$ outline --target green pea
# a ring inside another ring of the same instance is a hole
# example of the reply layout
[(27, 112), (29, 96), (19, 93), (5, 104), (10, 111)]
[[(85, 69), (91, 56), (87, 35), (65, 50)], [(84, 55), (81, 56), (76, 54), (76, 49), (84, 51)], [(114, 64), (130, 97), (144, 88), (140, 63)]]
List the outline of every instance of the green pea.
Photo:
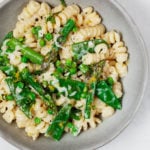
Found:
[(61, 63), (61, 61), (57, 60), (56, 63), (56, 67), (60, 67)]
[(51, 115), (55, 113), (50, 109), (47, 110), (48, 114), (50, 114)]
[(86, 98), (87, 97), (87, 93), (82, 93), (81, 96), (82, 98)]
[(70, 67), (72, 64), (72, 60), (70, 59), (66, 59), (66, 65)]
[(35, 26), (37, 27), (33, 27), (32, 30), (32, 34), (37, 35), (40, 30), (41, 30), (41, 26)]
[(8, 41), (6, 44), (8, 47), (9, 48), (13, 50), (15, 50), (15, 46), (16, 47), (14, 43), (12, 41)]
[(76, 62), (72, 62), (72, 68), (74, 68), (78, 65), (77, 64)]
[(34, 121), (36, 125), (40, 124), (42, 120), (41, 119), (41, 118), (36, 117), (35, 116)]
[(44, 47), (46, 45), (46, 41), (44, 39), (40, 39), (39, 43), (41, 47)]
[(45, 38), (48, 42), (49, 41), (53, 39), (53, 35), (51, 33), (47, 33), (46, 35), (45, 33)]
[(75, 68), (70, 68), (69, 71), (71, 75), (75, 74), (77, 71), (77, 69)]

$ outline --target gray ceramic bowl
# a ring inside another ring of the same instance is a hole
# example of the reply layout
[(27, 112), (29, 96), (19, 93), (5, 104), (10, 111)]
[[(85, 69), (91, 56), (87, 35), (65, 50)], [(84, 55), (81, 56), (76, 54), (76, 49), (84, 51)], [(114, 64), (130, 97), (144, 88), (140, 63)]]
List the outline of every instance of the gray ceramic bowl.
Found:
[[(23, 130), (17, 129), (15, 124), (13, 125), (9, 125), (3, 121), (0, 115), (0, 135), (5, 139), (20, 149), (27, 150), (49, 150), (47, 149), (56, 150), (68, 150), (95, 149), (109, 142), (121, 132), (129, 123), (133, 117), (139, 106), (145, 90), (146, 86), (148, 70), (147, 52), (146, 51), (142, 41), (141, 36), (138, 32), (136, 26), (131, 19), (124, 10), (117, 2), (108, 0), (68, 0), (67, 3), (77, 3), (83, 7), (91, 5), (95, 7), (95, 9), (99, 11), (103, 18), (103, 22), (106, 26), (108, 30), (111, 29), (115, 29), (121, 32), (128, 48), (130, 53), (129, 70), (127, 77), (123, 80), (124, 90), (125, 93), (123, 99), (123, 109), (117, 112), (114, 116), (109, 119), (105, 121), (99, 126), (95, 129), (91, 129), (88, 131), (81, 134), (77, 137), (73, 137), (67, 133), (59, 143), (47, 138), (41, 137), (36, 141), (34, 143), (31, 139), (26, 136)], [(0, 39), (10, 30), (13, 28), (17, 19), (17, 16), (28, 1), (29, 0), (5, 0), (0, 6)], [(59, 3), (59, 0), (54, 0), (56, 1), (49, 0), (53, 6)]]

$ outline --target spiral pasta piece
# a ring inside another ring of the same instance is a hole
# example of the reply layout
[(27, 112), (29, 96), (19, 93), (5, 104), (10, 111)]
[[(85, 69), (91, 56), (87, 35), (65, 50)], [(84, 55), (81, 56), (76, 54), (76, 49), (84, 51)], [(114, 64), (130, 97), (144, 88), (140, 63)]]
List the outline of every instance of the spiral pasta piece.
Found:
[(113, 44), (117, 42), (120, 42), (121, 38), (120, 34), (115, 31), (112, 31), (108, 32), (103, 35), (103, 39), (107, 41), (108, 43)]
[(93, 27), (87, 27), (79, 29), (74, 35), (73, 34), (71, 38), (72, 40), (72, 41), (76, 43), (76, 42), (80, 42), (90, 39), (94, 38), (99, 37), (105, 32), (105, 28), (103, 24), (98, 25)]

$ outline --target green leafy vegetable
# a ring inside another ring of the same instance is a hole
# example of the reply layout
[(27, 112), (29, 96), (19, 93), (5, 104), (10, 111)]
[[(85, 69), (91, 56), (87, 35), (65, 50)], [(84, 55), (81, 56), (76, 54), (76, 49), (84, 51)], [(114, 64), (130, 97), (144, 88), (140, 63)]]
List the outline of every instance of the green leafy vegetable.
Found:
[(47, 136), (51, 136), (53, 138), (58, 141), (59, 140), (60, 140), (63, 134), (64, 130), (65, 127), (69, 119), (71, 111), (72, 106), (68, 104), (69, 105), (66, 105), (63, 107), (61, 109), (58, 113), (56, 117), (54, 119), (51, 124), (48, 128), (47, 132), (46, 133)]

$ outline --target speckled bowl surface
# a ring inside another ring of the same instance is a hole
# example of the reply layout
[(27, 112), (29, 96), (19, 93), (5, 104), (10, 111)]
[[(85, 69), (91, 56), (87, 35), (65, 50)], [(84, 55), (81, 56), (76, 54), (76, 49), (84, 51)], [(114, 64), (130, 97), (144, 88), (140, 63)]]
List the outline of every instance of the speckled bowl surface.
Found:
[[(41, 136), (36, 142), (26, 136), (24, 130), (17, 128), (15, 124), (11, 125), (7, 124), (0, 115), (0, 135), (9, 142), (17, 147), (22, 150), (82, 150), (95, 149), (102, 146), (110, 141), (120, 133), (129, 123), (132, 119), (135, 113), (140, 105), (146, 87), (148, 71), (148, 58), (147, 52), (144, 46), (141, 36), (138, 31), (136, 26), (128, 15), (124, 8), (121, 7), (119, 3), (113, 0), (68, 0), (67, 2), (68, 4), (75, 3), (81, 6), (81, 7), (92, 6), (100, 13), (103, 18), (103, 22), (108, 30), (115, 29), (121, 32), (124, 40), (128, 48), (130, 56), (128, 69), (128, 74), (123, 80), (124, 89), (123, 104), (123, 110), (119, 111), (112, 117), (106, 120), (100, 125), (96, 129), (91, 129), (81, 134), (77, 137), (73, 137), (66, 133), (60, 142), (56, 142), (51, 139), (47, 138)], [(18, 15), (29, 0), (5, 0), (0, 6), (0, 40), (9, 31), (14, 28)], [(59, 4), (59, 0), (44, 0), (53, 5)]]

